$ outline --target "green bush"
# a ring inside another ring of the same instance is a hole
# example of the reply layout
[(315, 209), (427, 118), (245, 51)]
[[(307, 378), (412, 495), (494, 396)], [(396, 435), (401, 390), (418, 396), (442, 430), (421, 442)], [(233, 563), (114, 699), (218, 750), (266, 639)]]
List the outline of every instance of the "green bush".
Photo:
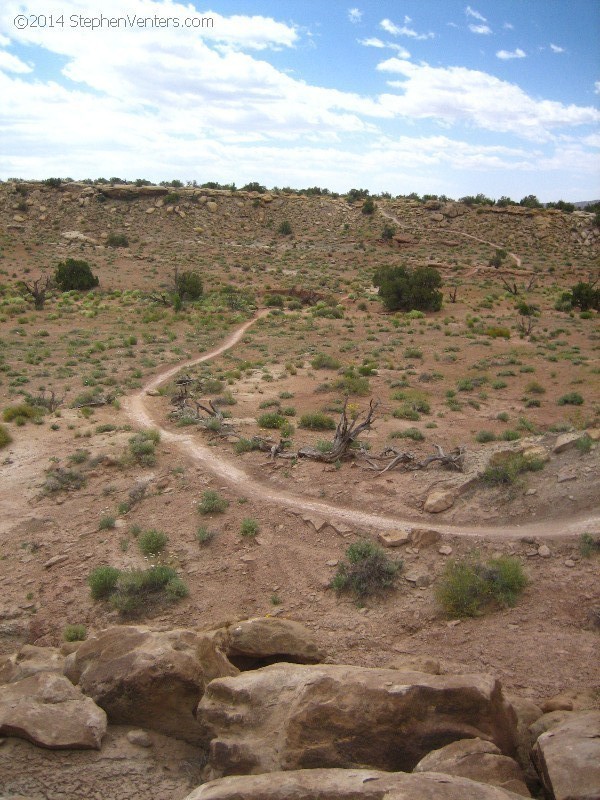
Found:
[(284, 308), (284, 296), (277, 294), (269, 294), (265, 296), (265, 306), (272, 308)]
[(99, 525), (99, 530), (103, 530), (114, 529), (116, 524), (116, 520), (114, 516), (110, 515), (104, 515), (100, 518)]
[(514, 557), (502, 556), (496, 559), (492, 559), (483, 564), (479, 560), (472, 558), (451, 561), (447, 564), (436, 590), (436, 596), (439, 603), (448, 614), (457, 617), (476, 616), (489, 606), (497, 605), (505, 607), (514, 605), (519, 596), (527, 585), (528, 581), (518, 560)]
[(87, 636), (86, 626), (82, 624), (67, 624), (63, 631), (63, 639), (67, 642), (84, 641)]
[(583, 533), (579, 539), (579, 549), (583, 558), (590, 558), (595, 554), (600, 554), (600, 536), (595, 536), (589, 533)]
[(169, 539), (166, 534), (160, 531), (152, 529), (141, 534), (138, 539), (138, 545), (141, 552), (146, 556), (154, 556), (162, 552), (165, 548)]
[(198, 511), (202, 514), (208, 514), (221, 513), (225, 512), (229, 505), (229, 501), (222, 497), (215, 490), (206, 490), (203, 494), (200, 502), (198, 505)]
[(205, 545), (209, 543), (213, 540), (215, 536), (215, 532), (203, 526), (198, 528), (196, 535), (197, 540), (200, 545)]
[(176, 293), (181, 300), (197, 300), (203, 296), (203, 284), (200, 275), (195, 271), (185, 271), (180, 273), (176, 273), (175, 279)]
[(496, 440), (496, 435), (492, 431), (486, 430), (481, 430), (476, 434), (475, 438), (477, 442), (482, 443), (486, 443), (491, 442)]
[(303, 414), (300, 419), (300, 427), (315, 431), (336, 430), (336, 423), (333, 418), (321, 412)]
[(242, 520), (240, 529), (241, 535), (245, 537), (252, 538), (258, 534), (259, 530), (259, 524), (255, 519), (251, 518), (246, 518)]
[(510, 331), (508, 328), (500, 326), (491, 326), (484, 331), (485, 335), (486, 335), (492, 338), (502, 338), (509, 339), (511, 335)]
[(71, 291), (75, 290), (80, 291), (86, 291), (98, 286), (99, 280), (97, 276), (93, 275), (88, 261), (68, 258), (64, 261), (59, 263), (54, 274), (54, 280), (59, 289), (63, 292)]
[(292, 227), (290, 222), (286, 220), (278, 226), (277, 232), (281, 235), (287, 236), (292, 235)]
[(394, 432), (393, 438), (408, 438), (414, 441), (423, 441), (425, 438), (424, 434), (418, 429), (414, 427), (409, 427), (409, 428), (399, 431)]
[(600, 310), (600, 288), (596, 288), (594, 284), (580, 282), (575, 285), (571, 291), (571, 302), (574, 307), (579, 307), (581, 311), (596, 310)]
[(584, 402), (582, 395), (576, 392), (572, 392), (566, 394), (562, 396), (557, 400), (557, 404), (561, 406), (568, 405), (582, 405)]
[(313, 369), (339, 369), (341, 363), (336, 358), (328, 354), (321, 353), (314, 356), (310, 363)]
[(184, 582), (178, 577), (176, 571), (172, 568), (164, 565), (160, 565), (144, 570), (133, 570), (120, 573), (115, 587), (109, 598), (111, 605), (125, 616), (132, 615), (141, 610), (150, 608), (158, 601), (163, 598), (174, 602), (188, 595), (189, 591)]
[(487, 466), (482, 475), (482, 480), (487, 484), (492, 486), (497, 485), (510, 485), (514, 484), (522, 473), (529, 471), (538, 471), (543, 469), (544, 463), (541, 459), (533, 458), (527, 458), (521, 453), (516, 452), (508, 454), (500, 463)]
[(338, 593), (351, 593), (358, 601), (390, 589), (394, 586), (397, 575), (403, 566), (401, 561), (392, 561), (381, 547), (370, 541), (357, 541), (350, 545), (346, 552), (346, 560), (341, 561), (330, 586)]
[(107, 597), (111, 594), (115, 587), (120, 574), (119, 570), (113, 567), (107, 566), (102, 566), (94, 569), (87, 579), (90, 586), (91, 595), (94, 600), (102, 599)]
[(367, 377), (348, 374), (345, 375), (334, 383), (334, 388), (341, 391), (345, 395), (366, 396), (370, 394), (370, 385)]
[(9, 433), (5, 426), (0, 425), (0, 449), (5, 447), (12, 442), (12, 438)]
[(137, 433), (129, 439), (129, 451), (134, 460), (138, 463), (144, 466), (152, 466), (156, 463), (155, 448), (160, 439), (160, 434), (157, 430), (148, 429)]
[(107, 246), (115, 248), (124, 248), (129, 246), (129, 242), (127, 237), (124, 233), (112, 232), (108, 236), (105, 243)]
[(242, 437), (236, 442), (234, 446), (234, 450), (236, 454), (242, 454), (248, 452), (254, 451), (260, 449), (260, 443), (254, 439), (250, 439)]
[(418, 267), (412, 270), (402, 266), (396, 267), (382, 267), (375, 272), (373, 280), (374, 285), (379, 288), (379, 295), (385, 307), (390, 311), (401, 310), (409, 311), (413, 309), (420, 310), (438, 311), (442, 307), (443, 294), (438, 290), (442, 283), (441, 275), (437, 270), (431, 267)]
[(266, 429), (279, 429), (286, 421), (285, 417), (281, 414), (277, 412), (268, 412), (259, 416), (258, 420), (257, 420), (259, 427)]
[(35, 407), (26, 403), (22, 403), (15, 405), (9, 406), (3, 410), (2, 418), (6, 422), (14, 422), (18, 425), (22, 425), (28, 420), (35, 420), (40, 418), (43, 413), (41, 407)]

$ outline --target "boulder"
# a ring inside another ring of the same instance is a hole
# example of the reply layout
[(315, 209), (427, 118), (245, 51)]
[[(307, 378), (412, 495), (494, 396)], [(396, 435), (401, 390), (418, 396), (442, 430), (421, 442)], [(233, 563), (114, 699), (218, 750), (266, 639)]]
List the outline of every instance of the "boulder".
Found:
[(130, 200), (140, 198), (155, 198), (166, 195), (171, 191), (169, 188), (157, 186), (144, 186), (138, 187), (130, 185), (120, 184), (122, 185), (104, 186), (97, 186), (98, 190), (101, 194), (110, 199), (125, 200)]
[(340, 665), (309, 666), (288, 664), (276, 664), (256, 671), (246, 672), (234, 678), (216, 679), (208, 686), (198, 709), (198, 716), (211, 740), (208, 775), (212, 778), (249, 772), (256, 773), (307, 768), (332, 767), (352, 768), (365, 766), (392, 771), (411, 770), (425, 754), (458, 739), (477, 737), (495, 742), (506, 755), (513, 755), (515, 750), (516, 716), (504, 697), (499, 682), (489, 675), (433, 675), (412, 671), (401, 671)]
[(493, 786), (488, 786), (463, 778), (431, 773), (412, 774), (382, 772), (364, 769), (304, 769), (281, 773), (227, 777), (204, 784), (187, 796), (184, 800), (517, 800), (520, 796)]
[(454, 503), (455, 497), (453, 492), (448, 490), (435, 490), (429, 494), (424, 505), (424, 510), (429, 513), (439, 513), (451, 508)]
[(410, 540), (413, 546), (420, 548), (420, 549), (430, 547), (438, 543), (441, 538), (441, 533), (435, 529), (415, 527), (411, 529), (410, 536)]
[(238, 622), (216, 631), (215, 638), (219, 648), (235, 666), (242, 670), (256, 668), (283, 661), (301, 664), (314, 664), (322, 661), (325, 655), (318, 647), (311, 632), (304, 625), (291, 620), (263, 617), (250, 619)]
[(540, 707), (528, 699), (510, 695), (506, 696), (515, 711), (517, 718), (517, 751), (516, 758), (524, 772), (526, 783), (531, 786), (537, 782), (537, 777), (530, 759), (530, 752), (535, 740), (530, 728), (542, 715), (542, 711)]
[(163, 632), (155, 632), (144, 626), (116, 626), (100, 632), (86, 640), (65, 662), (65, 675), (107, 712), (111, 724), (128, 723), (196, 743), (202, 743), (201, 729), (195, 718), (195, 710), (208, 682), (216, 677), (236, 675), (238, 671), (226, 658), (211, 638), (192, 631), (180, 629)]
[(468, 778), (481, 783), (495, 785), (525, 797), (531, 796), (524, 781), (524, 776), (518, 763), (510, 757), (502, 755), (498, 747), (491, 742), (477, 738), (456, 741), (442, 748), (428, 753), (414, 768), (414, 773), (433, 772)]
[(532, 751), (532, 758), (546, 790), (554, 800), (598, 800), (600, 796), (600, 710), (569, 714), (568, 718), (539, 737)]
[(17, 653), (7, 656), (0, 657), (0, 684), (13, 682), (40, 672), (54, 672), (62, 675), (65, 659), (58, 648), (50, 647), (39, 647), (32, 645), (23, 645)]
[(33, 675), (0, 687), (0, 734), (27, 739), (37, 745), (52, 749), (99, 749), (106, 730), (107, 720), (105, 712), (87, 697), (64, 676), (53, 673), (39, 672)]
[(565, 451), (574, 447), (577, 442), (584, 436), (584, 432), (569, 432), (558, 435), (552, 451), (557, 454)]
[(415, 655), (409, 654), (402, 654), (395, 657), (385, 664), (385, 669), (391, 669), (409, 671), (416, 671), (434, 675), (438, 675), (442, 672), (439, 660), (428, 656)]
[(388, 548), (404, 546), (409, 544), (410, 540), (410, 535), (408, 531), (381, 531), (378, 535), (378, 540), (383, 546)]

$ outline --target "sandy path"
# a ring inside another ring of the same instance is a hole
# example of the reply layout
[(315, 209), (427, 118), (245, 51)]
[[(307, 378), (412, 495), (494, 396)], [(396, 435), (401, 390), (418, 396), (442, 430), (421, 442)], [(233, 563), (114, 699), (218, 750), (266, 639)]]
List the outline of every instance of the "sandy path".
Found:
[[(404, 528), (412, 525), (423, 526), (425, 521), (365, 512), (312, 499), (293, 492), (275, 489), (252, 477), (236, 464), (215, 450), (200, 443), (190, 434), (171, 431), (164, 428), (148, 408), (148, 393), (174, 377), (179, 371), (212, 359), (235, 346), (250, 327), (267, 314), (269, 310), (263, 310), (252, 319), (244, 323), (226, 338), (221, 345), (189, 361), (181, 363), (160, 372), (139, 391), (121, 400), (122, 408), (134, 423), (142, 427), (151, 427), (159, 430), (163, 441), (174, 444), (202, 465), (210, 473), (229, 484), (236, 490), (264, 502), (283, 507), (289, 511), (305, 514), (312, 514), (356, 527), (378, 531)], [(504, 525), (500, 527), (435, 524), (436, 529), (443, 533), (473, 537), (504, 538), (513, 538), (527, 535), (541, 538), (561, 535), (576, 536), (584, 532), (595, 530), (600, 524), (600, 512), (596, 514), (534, 523)]]

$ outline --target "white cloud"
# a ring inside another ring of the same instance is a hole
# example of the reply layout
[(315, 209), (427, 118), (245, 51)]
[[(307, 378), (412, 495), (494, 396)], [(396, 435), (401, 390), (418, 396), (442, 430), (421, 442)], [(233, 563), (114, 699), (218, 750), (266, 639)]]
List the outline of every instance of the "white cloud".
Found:
[(596, 94), (600, 94), (600, 81), (596, 81), (594, 85), (594, 93)]
[(386, 42), (376, 37), (371, 37), (366, 39), (357, 40), (362, 46), (378, 48), (379, 49), (390, 49), (395, 51), (398, 57), (407, 59), (411, 57), (410, 52), (400, 45), (392, 42)]
[(487, 35), (492, 33), (491, 28), (486, 24), (477, 25), (475, 24), (469, 24), (469, 30), (473, 33), (481, 35)]
[(387, 46), (382, 40), (375, 37), (371, 37), (363, 40), (358, 40), (358, 43), (362, 45), (367, 47), (384, 48)]
[(503, 25), (503, 29), (508, 30), (512, 30), (514, 29), (514, 25), (513, 24), (509, 22), (505, 22)]
[(394, 114), (415, 119), (433, 119), (446, 124), (466, 124), (498, 132), (510, 132), (531, 140), (549, 139), (553, 130), (557, 128), (600, 123), (600, 111), (592, 107), (565, 105), (559, 102), (532, 98), (518, 86), (484, 72), (460, 67), (439, 68), (392, 58), (379, 64), (377, 70), (403, 76), (402, 80), (390, 81), (388, 85), (399, 90), (401, 94), (387, 95), (379, 100)]
[(552, 43), (550, 45), (550, 49), (551, 49), (553, 53), (559, 54), (565, 52), (565, 48), (556, 45)]
[(5, 51), (0, 51), (0, 70), (16, 73), (31, 73), (33, 68), (14, 55)]
[(357, 8), (350, 8), (348, 11), (348, 18), (351, 23), (356, 24), (362, 20), (363, 12)]
[(525, 58), (526, 54), (522, 49), (518, 48), (513, 51), (500, 50), (495, 55), (500, 59), (505, 60)]
[(380, 27), (388, 33), (395, 36), (405, 36), (419, 40), (426, 40), (436, 37), (432, 31), (424, 34), (420, 34), (416, 31), (404, 25), (400, 27), (387, 18), (380, 21)]
[(469, 17), (476, 19), (482, 22), (487, 22), (487, 19), (479, 12), (474, 9), (470, 6), (465, 7), (465, 14)]

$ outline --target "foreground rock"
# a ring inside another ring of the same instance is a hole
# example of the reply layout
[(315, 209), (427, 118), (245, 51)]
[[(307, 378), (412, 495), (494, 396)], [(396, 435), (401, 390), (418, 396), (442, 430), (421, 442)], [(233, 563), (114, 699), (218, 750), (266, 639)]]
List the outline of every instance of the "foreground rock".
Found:
[(100, 632), (86, 641), (66, 659), (65, 672), (68, 678), (105, 710), (112, 724), (130, 723), (199, 744), (202, 740), (201, 730), (195, 718), (195, 711), (207, 683), (215, 677), (236, 675), (238, 670), (229, 663), (210, 638), (187, 630), (155, 632), (144, 626), (117, 626)]
[(50, 647), (39, 647), (31, 645), (23, 645), (18, 652), (7, 656), (0, 657), (0, 684), (13, 682), (40, 672), (54, 672), (59, 674), (63, 673), (65, 657), (61, 653), (58, 648)]
[(184, 800), (517, 800), (520, 796), (496, 787), (488, 786), (467, 779), (429, 773), (420, 774), (388, 773), (369, 770), (313, 769), (271, 774), (229, 777), (204, 784), (187, 796)]
[(525, 797), (531, 796), (524, 781), (524, 777), (517, 762), (509, 757), (502, 755), (498, 747), (491, 742), (478, 739), (468, 739), (454, 742), (440, 749), (427, 754), (414, 768), (414, 773), (433, 772), (468, 778), (483, 783), (497, 786)]
[(201, 760), (196, 746), (150, 731), (152, 747), (142, 747), (128, 742), (129, 728), (122, 726), (109, 726), (100, 750), (53, 750), (43, 749), (21, 739), (7, 738), (0, 748), (0, 797), (7, 800), (17, 797), (32, 800), (180, 800), (201, 782)]
[(319, 649), (311, 632), (303, 625), (295, 621), (263, 617), (241, 621), (215, 631), (214, 635), (219, 648), (235, 666), (242, 670), (255, 668), (283, 661), (304, 664), (315, 664), (321, 662), (326, 655)]
[(598, 800), (600, 796), (600, 711), (589, 711), (580, 713), (570, 713), (567, 719), (550, 729), (539, 737), (532, 752), (532, 757), (545, 787), (550, 796), (556, 800)]
[(106, 713), (89, 698), (84, 696), (66, 677), (52, 673), (39, 673), (0, 687), (0, 734), (24, 738), (40, 746), (55, 749), (99, 749), (107, 726)]
[(392, 771), (410, 771), (424, 755), (455, 740), (477, 737), (495, 742), (504, 754), (513, 755), (515, 747), (516, 718), (513, 709), (504, 699), (499, 682), (488, 675), (438, 676), (415, 672), (333, 665), (307, 666), (277, 664), (254, 672), (212, 681), (197, 711), (211, 739), (208, 775), (213, 778), (226, 775), (324, 767), (356, 768), (365, 766)]

